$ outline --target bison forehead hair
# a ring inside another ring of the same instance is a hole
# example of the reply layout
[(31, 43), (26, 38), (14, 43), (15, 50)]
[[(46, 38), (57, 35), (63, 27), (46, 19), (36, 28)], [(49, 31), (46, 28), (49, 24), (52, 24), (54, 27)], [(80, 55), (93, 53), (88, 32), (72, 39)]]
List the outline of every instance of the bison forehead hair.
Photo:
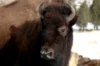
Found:
[[(46, 18), (46, 20), (48, 16), (50, 20), (50, 17), (52, 17), (52, 20), (54, 20), (58, 18), (59, 18), (61, 19), (57, 19), (61, 21), (62, 18), (63, 21), (67, 21), (65, 22), (67, 23), (71, 26), (75, 24), (77, 20), (77, 16), (76, 15), (75, 10), (71, 5), (64, 3), (58, 3), (55, 2), (51, 3), (42, 3), (39, 8), (39, 12), (41, 16), (42, 19)], [(50, 13), (49, 14), (49, 15), (46, 14)], [(46, 22), (48, 22), (47, 20)], [(53, 15), (50, 15), (51, 14)], [(55, 16), (55, 17), (54, 18), (54, 16)], [(55, 21), (53, 21), (53, 22), (54, 22)]]
[(70, 6), (65, 4), (62, 4), (58, 3), (60, 4), (56, 3), (51, 3), (53, 4), (49, 4), (45, 6), (45, 4), (41, 4), (43, 10), (41, 12), (42, 15), (45, 15), (46, 12), (54, 12), (58, 13), (62, 15), (70, 15), (71, 11)]

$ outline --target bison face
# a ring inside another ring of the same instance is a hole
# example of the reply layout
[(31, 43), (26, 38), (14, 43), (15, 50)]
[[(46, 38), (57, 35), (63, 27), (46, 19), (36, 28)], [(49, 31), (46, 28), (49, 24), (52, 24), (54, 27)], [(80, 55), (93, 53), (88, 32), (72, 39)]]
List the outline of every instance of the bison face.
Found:
[(49, 4), (45, 6), (43, 3), (40, 7), (40, 11), (42, 26), (43, 30), (42, 35), (42, 45), (40, 53), (41, 51), (41, 57), (45, 59), (52, 60), (50, 59), (54, 59), (58, 56), (61, 55), (64, 51), (65, 49), (66, 51), (66, 46), (67, 42), (66, 38), (69, 38), (71, 42), (73, 40), (68, 37), (66, 36), (68, 36), (71, 29), (70, 29), (75, 22), (76, 22), (75, 17), (75, 13), (74, 9), (70, 6), (65, 4), (55, 3), (51, 3), (53, 4)]
[(64, 47), (66, 44), (66, 38), (68, 30), (68, 24), (66, 23), (66, 19), (61, 16), (60, 14), (51, 12), (47, 12), (44, 17), (43, 20), (42, 25), (43, 29), (42, 36), (42, 44), (41, 53), (41, 57), (47, 59), (55, 59), (55, 57), (56, 57), (63, 51)]
[(55, 59), (55, 57), (57, 57), (62, 51), (63, 53), (63, 50), (66, 45), (66, 39), (68, 28), (66, 25), (63, 25), (59, 27), (58, 28), (54, 26), (50, 26), (45, 29), (44, 30), (42, 34), (43, 38), (42, 37), (43, 42), (41, 50), (41, 57), (47, 59)]

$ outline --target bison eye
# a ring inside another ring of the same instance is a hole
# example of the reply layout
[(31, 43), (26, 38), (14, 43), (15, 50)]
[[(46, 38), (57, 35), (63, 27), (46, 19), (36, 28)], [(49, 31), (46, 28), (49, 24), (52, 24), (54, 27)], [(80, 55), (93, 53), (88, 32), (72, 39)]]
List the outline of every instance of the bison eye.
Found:
[(58, 28), (58, 30), (61, 36), (65, 37), (67, 33), (67, 27), (66, 26), (62, 26)]

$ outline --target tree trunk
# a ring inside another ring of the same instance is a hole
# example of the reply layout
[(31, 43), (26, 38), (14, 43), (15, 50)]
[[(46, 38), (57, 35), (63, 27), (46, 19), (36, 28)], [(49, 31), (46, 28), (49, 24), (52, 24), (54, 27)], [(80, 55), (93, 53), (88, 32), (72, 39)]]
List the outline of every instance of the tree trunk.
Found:
[(94, 30), (98, 30), (98, 25), (94, 25)]
[(98, 30), (98, 26), (96, 26), (96, 30)]

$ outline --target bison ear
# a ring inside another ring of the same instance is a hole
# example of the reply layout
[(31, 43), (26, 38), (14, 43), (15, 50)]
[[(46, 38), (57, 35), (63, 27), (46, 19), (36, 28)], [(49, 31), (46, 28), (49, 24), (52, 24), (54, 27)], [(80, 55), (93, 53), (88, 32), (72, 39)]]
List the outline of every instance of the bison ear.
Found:
[(45, 8), (46, 4), (42, 3), (41, 3), (39, 7), (39, 13), (42, 19), (43, 17), (44, 16), (46, 12)]
[(45, 9), (47, 5), (51, 4), (53, 1), (54, 0), (46, 0), (46, 1), (40, 4), (39, 7), (39, 13), (42, 18), (43, 18), (44, 14), (45, 16), (46, 10), (47, 9)]

